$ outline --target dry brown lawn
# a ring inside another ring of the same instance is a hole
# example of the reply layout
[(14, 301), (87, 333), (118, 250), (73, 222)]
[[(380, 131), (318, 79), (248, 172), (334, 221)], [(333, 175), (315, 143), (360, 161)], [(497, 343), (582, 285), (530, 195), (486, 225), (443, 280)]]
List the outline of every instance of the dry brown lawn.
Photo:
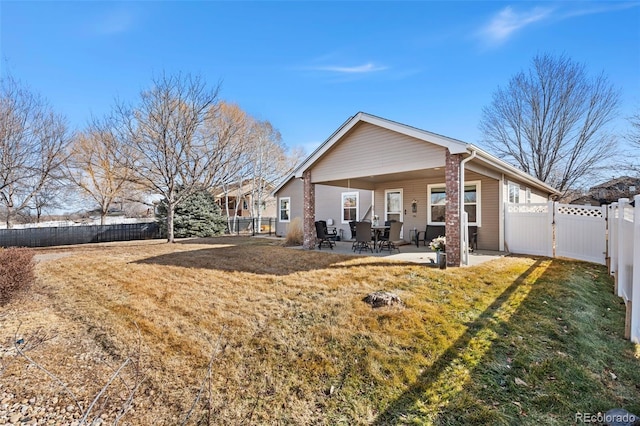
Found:
[[(378, 258), (344, 256), (284, 248), (272, 240), (243, 238), (185, 240), (172, 245), (157, 241), (97, 245), (38, 251), (46, 260), (37, 265), (38, 282), (33, 294), (15, 301), (0, 312), (0, 342), (5, 354), (0, 359), (0, 390), (45, 401), (57, 398), (64, 407), (76, 403), (52, 378), (11, 351), (12, 341), (23, 337), (33, 343), (27, 354), (62, 381), (84, 409), (125, 359), (132, 360), (91, 413), (112, 421), (135, 383), (141, 383), (133, 399), (133, 408), (123, 416), (120, 424), (369, 424), (397, 414), (389, 411), (391, 406), (452, 347), (489, 308), (497, 321), (508, 321), (542, 275), (549, 272), (550, 262), (526, 258), (504, 258), (479, 267), (439, 270), (417, 265), (388, 262)], [(406, 303), (406, 307), (373, 309), (361, 300), (375, 290), (395, 291)], [(495, 332), (477, 342), (480, 359), (496, 337)], [(449, 380), (437, 386), (460, 388), (468, 378), (466, 374), (459, 386)]]

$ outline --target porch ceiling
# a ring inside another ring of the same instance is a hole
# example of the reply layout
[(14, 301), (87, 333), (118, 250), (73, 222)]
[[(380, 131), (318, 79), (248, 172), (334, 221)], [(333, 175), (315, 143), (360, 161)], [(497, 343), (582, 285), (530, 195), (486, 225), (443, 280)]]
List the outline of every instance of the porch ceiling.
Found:
[(356, 176), (349, 178), (326, 181), (314, 181), (315, 184), (318, 184), (348, 188), (373, 190), (379, 185), (394, 182), (430, 178), (434, 178), (441, 177), (444, 181), (444, 166), (442, 167), (401, 172), (364, 176)]

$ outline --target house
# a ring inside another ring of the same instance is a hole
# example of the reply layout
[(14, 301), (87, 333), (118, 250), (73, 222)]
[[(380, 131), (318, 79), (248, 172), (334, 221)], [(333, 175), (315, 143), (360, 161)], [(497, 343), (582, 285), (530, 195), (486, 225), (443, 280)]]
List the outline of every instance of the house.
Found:
[[(285, 219), (299, 215), (303, 218), (304, 248), (313, 249), (315, 240), (315, 220), (345, 217), (344, 192), (358, 194), (357, 203), (368, 210), (367, 201), (359, 198), (369, 190), (371, 194), (371, 208), (366, 217), (378, 216), (382, 220), (398, 220), (403, 222), (403, 240), (410, 241), (415, 232), (424, 230), (427, 225), (445, 225), (447, 240), (446, 249), (448, 266), (459, 266), (465, 254), (462, 250), (468, 246), (462, 239), (463, 212), (467, 212), (469, 225), (478, 227), (477, 249), (504, 250), (504, 203), (540, 203), (560, 194), (546, 184), (471, 144), (365, 113), (359, 112), (341, 126), (295, 170), (293, 175), (274, 190), (277, 200), (278, 232), (284, 232)], [(358, 210), (357, 217), (362, 218), (364, 212)], [(332, 192), (323, 187), (335, 187)]]
[(274, 185), (266, 183), (260, 192), (262, 192), (262, 201), (258, 200), (259, 195), (251, 181), (245, 181), (241, 186), (231, 189), (226, 193), (222, 190), (216, 191), (214, 196), (217, 204), (220, 206), (222, 214), (226, 216), (228, 212), (229, 217), (237, 216), (238, 217), (252, 217), (257, 216), (257, 212), (256, 208), (260, 206), (260, 216), (264, 218), (272, 218), (276, 216), (276, 201), (272, 193)]
[(632, 200), (635, 195), (640, 194), (640, 178), (635, 178), (627, 176), (616, 178), (590, 188), (587, 194), (571, 200), (571, 204), (588, 204), (597, 206), (599, 205), (610, 204), (617, 201), (621, 198), (627, 198)]
[[(316, 220), (326, 220), (329, 226), (336, 228), (337, 234), (343, 239), (351, 239), (349, 221), (373, 220), (373, 194), (372, 190), (317, 184), (315, 188), (316, 199), (315, 214)], [(303, 183), (301, 179), (296, 179), (294, 173), (287, 178), (274, 190), (278, 195), (278, 206), (276, 226), (276, 235), (282, 236), (286, 235), (288, 226), (292, 219), (296, 217), (303, 218), (303, 205), (302, 201)]]

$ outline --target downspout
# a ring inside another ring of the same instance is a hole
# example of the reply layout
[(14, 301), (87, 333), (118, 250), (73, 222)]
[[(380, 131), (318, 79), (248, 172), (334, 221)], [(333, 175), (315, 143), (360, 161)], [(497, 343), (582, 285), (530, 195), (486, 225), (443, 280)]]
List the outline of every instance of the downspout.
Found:
[(459, 206), (460, 212), (459, 216), (460, 230), (459, 237), (460, 235), (460, 258), (463, 265), (468, 265), (468, 235), (465, 239), (465, 234), (466, 236), (469, 228), (465, 229), (465, 221), (463, 220), (465, 213), (464, 207), (465, 183), (465, 164), (476, 157), (477, 153), (476, 150), (471, 149), (471, 155), (460, 162), (460, 173)]

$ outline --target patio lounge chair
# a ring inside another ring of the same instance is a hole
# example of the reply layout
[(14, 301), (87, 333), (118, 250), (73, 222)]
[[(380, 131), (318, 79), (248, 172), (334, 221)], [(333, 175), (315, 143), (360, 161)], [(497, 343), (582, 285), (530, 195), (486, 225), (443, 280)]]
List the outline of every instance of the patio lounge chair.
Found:
[(316, 233), (316, 240), (318, 244), (318, 249), (321, 249), (323, 245), (328, 245), (332, 250), (335, 244), (335, 243), (331, 236), (326, 233), (326, 226), (320, 221), (315, 221)]

